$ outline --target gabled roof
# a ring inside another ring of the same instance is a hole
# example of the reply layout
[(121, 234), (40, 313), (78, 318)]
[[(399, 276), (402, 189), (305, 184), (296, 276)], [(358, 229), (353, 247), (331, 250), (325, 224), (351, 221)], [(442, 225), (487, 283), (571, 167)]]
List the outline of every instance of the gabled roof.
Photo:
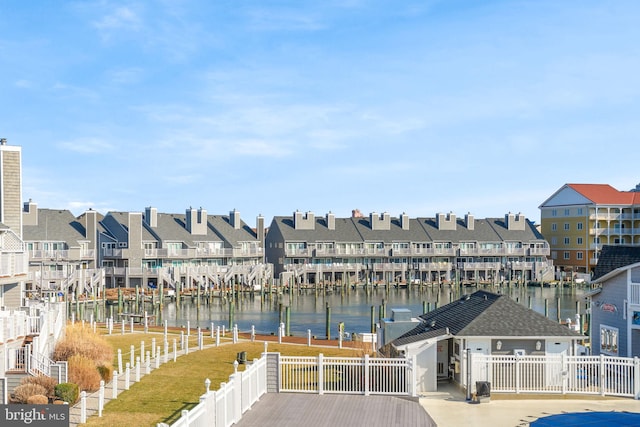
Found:
[(640, 203), (640, 193), (636, 192), (620, 191), (607, 184), (567, 184), (567, 186), (573, 189), (596, 204), (611, 204), (615, 205), (620, 204), (633, 204)]
[(460, 337), (565, 337), (582, 338), (580, 334), (516, 302), (509, 297), (480, 290), (459, 299), (428, 313), (418, 316), (424, 322), (394, 341), (393, 345), (402, 345), (422, 340), (432, 331), (446, 329), (452, 335)]
[(612, 271), (616, 269), (640, 262), (640, 246), (615, 245), (604, 245), (598, 258), (598, 262), (595, 268), (592, 282), (597, 281)]
[[(540, 208), (548, 206), (561, 205), (582, 205), (591, 203), (597, 205), (629, 205), (640, 204), (640, 191), (620, 191), (607, 184), (573, 184), (569, 183), (564, 185), (540, 205)], [(555, 201), (557, 203), (549, 203)]]
[(85, 241), (89, 240), (86, 236), (86, 230), (83, 223), (76, 218), (69, 210), (45, 209), (39, 208), (37, 212), (38, 214), (38, 225), (23, 225), (23, 241), (27, 242), (48, 241), (64, 242), (71, 247), (78, 247), (80, 241)]

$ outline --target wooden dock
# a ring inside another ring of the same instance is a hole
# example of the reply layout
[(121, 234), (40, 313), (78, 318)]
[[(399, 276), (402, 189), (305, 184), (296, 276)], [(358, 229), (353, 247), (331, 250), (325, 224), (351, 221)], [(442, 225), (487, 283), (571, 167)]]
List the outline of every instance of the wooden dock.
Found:
[(338, 426), (361, 427), (381, 426), (390, 427), (436, 427), (436, 424), (416, 399), (400, 397), (375, 395), (371, 396), (339, 394), (266, 393), (234, 426), (239, 427), (298, 427), (302, 425), (306, 427), (333, 427)]

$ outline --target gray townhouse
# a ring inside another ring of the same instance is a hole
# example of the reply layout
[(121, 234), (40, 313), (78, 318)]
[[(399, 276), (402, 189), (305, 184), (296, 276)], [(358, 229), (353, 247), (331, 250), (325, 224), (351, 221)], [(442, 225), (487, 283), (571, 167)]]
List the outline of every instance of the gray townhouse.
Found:
[(331, 282), (353, 283), (359, 281), (406, 283), (412, 281), (435, 283), (459, 281), (463, 283), (514, 281), (536, 281), (553, 280), (553, 266), (548, 259), (549, 245), (531, 222), (522, 215), (509, 213), (502, 218), (476, 219), (469, 213), (462, 220), (452, 213), (439, 213), (433, 218), (410, 218), (406, 213), (394, 218), (387, 213), (372, 213), (367, 217), (355, 213), (349, 218), (337, 218), (331, 212), (321, 217), (316, 217), (313, 212), (295, 211), (292, 216), (278, 216), (273, 218), (265, 240), (266, 260), (274, 265), (275, 275), (282, 278), (294, 278), (302, 283)]
[(263, 244), (264, 238), (264, 219), (258, 216), (255, 229), (241, 220), (239, 212), (234, 209), (227, 215), (208, 215), (205, 209), (187, 208), (184, 214), (159, 213), (156, 208), (149, 207), (143, 212), (108, 212), (100, 222), (99, 247), (99, 263), (104, 269), (108, 287), (156, 286), (160, 283), (173, 287), (178, 283), (187, 287), (200, 286), (204, 287), (217, 286), (235, 281), (247, 285), (257, 285), (270, 278), (272, 270), (264, 264)]

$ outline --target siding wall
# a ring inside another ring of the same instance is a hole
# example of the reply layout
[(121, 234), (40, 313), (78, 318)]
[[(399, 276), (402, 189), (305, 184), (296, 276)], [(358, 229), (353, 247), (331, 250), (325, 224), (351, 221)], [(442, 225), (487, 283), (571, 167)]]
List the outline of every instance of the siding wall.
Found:
[[(592, 321), (593, 329), (591, 334), (592, 338), (592, 354), (600, 354), (600, 325), (604, 325), (617, 328), (619, 333), (618, 341), (619, 345), (618, 356), (627, 356), (627, 320), (623, 318), (624, 312), (624, 300), (627, 299), (627, 274), (624, 272), (603, 283), (602, 290), (599, 294), (594, 296), (592, 300)], [(611, 304), (615, 306), (616, 310), (612, 312), (603, 310), (604, 304)]]
[(22, 237), (21, 221), (22, 217), (21, 190), (21, 168), (20, 151), (15, 149), (17, 147), (9, 147), (0, 151), (1, 161), (1, 172), (2, 197), (0, 201), (1, 222), (11, 228), (16, 235)]

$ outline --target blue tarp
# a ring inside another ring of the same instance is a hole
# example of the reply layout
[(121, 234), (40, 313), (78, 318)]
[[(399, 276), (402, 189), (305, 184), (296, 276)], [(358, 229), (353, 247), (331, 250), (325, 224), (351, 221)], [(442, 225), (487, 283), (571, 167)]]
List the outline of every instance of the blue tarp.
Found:
[(542, 418), (530, 423), (530, 427), (584, 427), (617, 426), (640, 426), (640, 413), (622, 412), (582, 412), (580, 413), (572, 413), (552, 415)]

